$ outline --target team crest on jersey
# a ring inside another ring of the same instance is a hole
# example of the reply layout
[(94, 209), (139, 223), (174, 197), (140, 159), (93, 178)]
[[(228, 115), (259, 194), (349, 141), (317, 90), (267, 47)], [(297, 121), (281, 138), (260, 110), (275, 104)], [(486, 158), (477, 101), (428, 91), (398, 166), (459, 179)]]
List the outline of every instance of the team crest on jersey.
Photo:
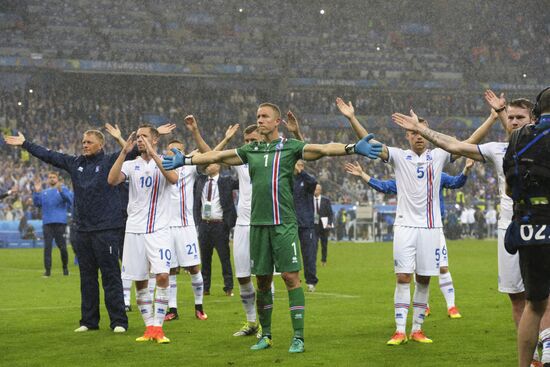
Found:
[(78, 169), (76, 169), (80, 172), (83, 172), (83, 167), (78, 167)]
[(138, 165), (136, 165), (134, 169), (136, 171), (140, 171), (140, 166)]
[(412, 155), (408, 155), (404, 158), (407, 160), (412, 160)]
[(432, 161), (433, 159), (429, 151), (428, 153), (427, 151), (426, 156), (426, 160), (428, 161)]

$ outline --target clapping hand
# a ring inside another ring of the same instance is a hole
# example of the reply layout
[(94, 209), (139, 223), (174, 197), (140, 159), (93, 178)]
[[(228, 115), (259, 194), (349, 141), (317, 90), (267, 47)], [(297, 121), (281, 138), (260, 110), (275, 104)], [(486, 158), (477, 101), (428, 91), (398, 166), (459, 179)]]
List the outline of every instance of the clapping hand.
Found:
[(346, 118), (350, 119), (354, 117), (354, 106), (353, 106), (351, 101), (346, 104), (339, 96), (336, 100), (336, 102), (337, 106), (340, 111)]

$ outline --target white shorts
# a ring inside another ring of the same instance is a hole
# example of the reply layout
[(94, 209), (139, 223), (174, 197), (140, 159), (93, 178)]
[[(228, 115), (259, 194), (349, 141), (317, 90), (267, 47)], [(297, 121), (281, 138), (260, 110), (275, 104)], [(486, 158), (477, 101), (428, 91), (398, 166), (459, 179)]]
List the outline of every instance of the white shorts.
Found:
[(172, 268), (179, 267), (189, 267), (199, 265), (201, 264), (200, 251), (198, 241), (197, 232), (195, 226), (181, 226), (179, 227), (170, 227), (170, 233), (173, 246), (175, 250), (175, 255), (172, 260), (171, 264)]
[(171, 260), (174, 253), (174, 249), (171, 241), (169, 227), (147, 234), (126, 232), (124, 240), (124, 249), (122, 263), (122, 279), (138, 281), (149, 279), (149, 273), (156, 274), (169, 273), (171, 265)]
[(519, 253), (512, 255), (506, 251), (504, 244), (504, 240), (506, 229), (498, 228), (498, 241), (497, 245), (498, 251), (498, 292), (510, 294), (520, 293), (525, 290), (520, 270), (519, 259)]
[(250, 226), (246, 225), (236, 225), (234, 228), (233, 251), (234, 262), (235, 270), (235, 274), (237, 278), (249, 277), (251, 274), (250, 247)]
[(442, 267), (448, 267), (448, 252), (446, 244), (446, 239), (444, 234), (443, 229), (441, 229), (440, 244), (440, 262), (439, 266)]
[(416, 274), (424, 276), (439, 276), (439, 270), (441, 259), (441, 240), (442, 232), (440, 228), (431, 228), (433, 229), (412, 227), (394, 226), (394, 233), (393, 249), (394, 261), (394, 269), (395, 273)]

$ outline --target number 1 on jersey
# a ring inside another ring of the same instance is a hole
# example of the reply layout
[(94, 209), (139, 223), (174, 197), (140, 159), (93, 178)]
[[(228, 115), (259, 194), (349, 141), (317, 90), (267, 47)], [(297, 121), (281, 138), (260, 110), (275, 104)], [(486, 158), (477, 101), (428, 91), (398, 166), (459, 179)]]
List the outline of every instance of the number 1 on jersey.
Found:
[(266, 154), (264, 156), (265, 161), (265, 165), (263, 166), (268, 167), (268, 156), (270, 155)]

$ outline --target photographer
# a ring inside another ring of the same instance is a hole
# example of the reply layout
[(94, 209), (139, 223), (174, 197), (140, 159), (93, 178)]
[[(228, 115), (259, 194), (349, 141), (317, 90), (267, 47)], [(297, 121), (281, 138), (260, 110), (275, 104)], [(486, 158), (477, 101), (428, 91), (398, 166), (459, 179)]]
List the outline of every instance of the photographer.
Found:
[[(537, 344), (540, 324), (546, 309), (550, 290), (550, 165), (547, 158), (550, 153), (550, 137), (546, 136), (550, 133), (550, 88), (546, 88), (537, 97), (533, 112), (536, 122), (525, 126), (513, 132), (504, 160), (503, 168), (506, 177), (507, 193), (513, 200), (514, 204), (513, 220), (506, 232), (505, 245), (509, 253), (519, 252), (520, 270), (525, 285), (526, 303), (518, 328), (519, 366), (529, 366)], [(546, 361), (543, 353), (543, 362), (546, 367)], [(545, 329), (542, 334), (544, 340)]]

